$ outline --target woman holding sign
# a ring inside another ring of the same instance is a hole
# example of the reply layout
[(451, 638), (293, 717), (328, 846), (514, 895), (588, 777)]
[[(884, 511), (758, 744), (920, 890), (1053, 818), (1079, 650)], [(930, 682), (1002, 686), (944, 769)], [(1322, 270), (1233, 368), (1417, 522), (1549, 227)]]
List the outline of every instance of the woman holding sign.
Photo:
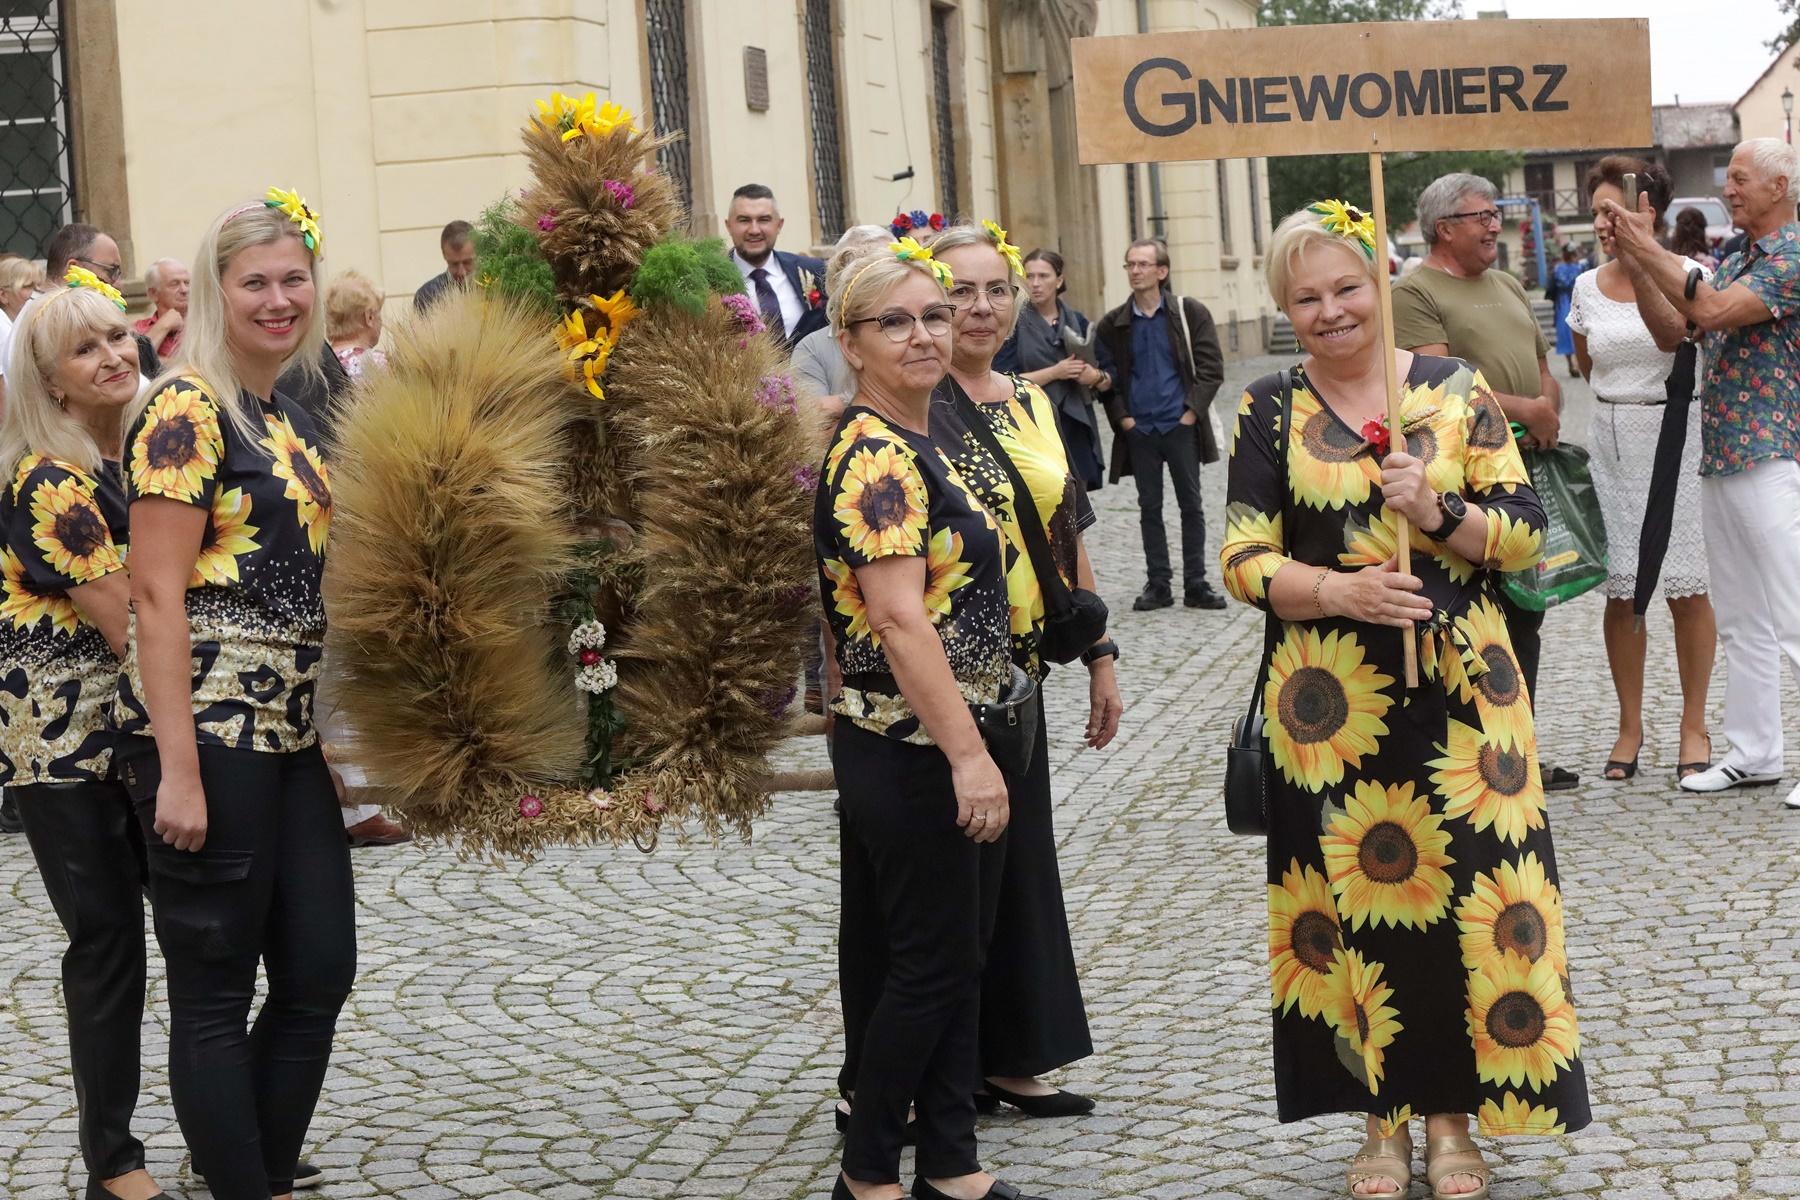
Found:
[[(1268, 885), (1278, 1113), (1284, 1123), (1331, 1112), (1366, 1113), (1367, 1138), (1347, 1173), (1353, 1197), (1404, 1197), (1411, 1179), (1411, 1119), (1425, 1118), (1425, 1171), (1434, 1197), (1487, 1197), (1489, 1169), (1469, 1137), (1470, 1113), (1485, 1135), (1564, 1133), (1591, 1120), (1568, 981), (1562, 914), (1528, 692), (1493, 591), (1490, 572), (1528, 569), (1540, 556), (1544, 517), (1499, 407), (1480, 373), (1460, 359), (1397, 353), (1404, 437), (1391, 447), (1373, 220), (1339, 201), (1322, 201), (1285, 219), (1269, 247), (1267, 281), (1308, 355), (1294, 369), (1253, 382), (1240, 402), (1231, 459), (1223, 572), (1233, 596), (1269, 611), (1277, 632), (1262, 694), (1270, 764)], [(1403, 638), (1417, 638), (1421, 687), (1403, 688)], [(1413, 573), (1396, 569), (1399, 519), (1408, 525)]]

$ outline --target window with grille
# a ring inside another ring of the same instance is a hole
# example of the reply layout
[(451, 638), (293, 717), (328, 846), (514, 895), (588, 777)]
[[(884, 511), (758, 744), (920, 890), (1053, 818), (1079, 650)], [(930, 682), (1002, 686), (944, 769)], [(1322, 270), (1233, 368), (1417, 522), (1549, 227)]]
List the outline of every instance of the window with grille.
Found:
[(1233, 236), (1228, 164), (1226, 160), (1216, 160), (1216, 187), (1218, 199), (1219, 228), (1222, 256), (1233, 256), (1236, 252), (1235, 241)]
[(69, 134), (66, 54), (58, 0), (0, 0), (0, 249), (35, 258), (52, 232), (72, 219), (73, 202)]
[(691, 144), (688, 135), (690, 119), (687, 60), (685, 0), (645, 0), (645, 27), (650, 71), (651, 115), (657, 133), (679, 133), (683, 136), (658, 151), (658, 165), (673, 182), (682, 201), (691, 208), (692, 194)]
[(1259, 184), (1259, 165), (1262, 160), (1252, 158), (1249, 162), (1248, 170), (1249, 188), (1251, 237), (1254, 254), (1260, 256), (1264, 251), (1265, 225), (1262, 200)]
[(931, 10), (933, 75), (938, 145), (937, 171), (940, 190), (940, 210), (953, 221), (961, 211), (957, 165), (957, 152), (951, 83), (952, 22), (956, 13), (953, 9), (933, 6)]
[(832, 15), (832, 0), (805, 0), (804, 24), (814, 176), (814, 205), (820, 241), (834, 241), (846, 227), (846, 201), (838, 103), (838, 78)]

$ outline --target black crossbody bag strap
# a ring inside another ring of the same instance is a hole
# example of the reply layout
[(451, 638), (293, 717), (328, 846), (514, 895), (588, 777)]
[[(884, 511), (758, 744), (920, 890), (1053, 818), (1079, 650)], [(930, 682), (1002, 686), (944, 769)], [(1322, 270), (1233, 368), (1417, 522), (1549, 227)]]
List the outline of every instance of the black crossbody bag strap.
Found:
[(1057, 615), (1068, 612), (1074, 607), (1069, 591), (1058, 570), (1034, 499), (1025, 481), (1000, 444), (980, 407), (955, 380), (946, 377), (959, 412), (972, 433), (1007, 476), (1014, 490), (1014, 513), (1029, 557), (1045, 598), (1047, 615)]
[[(1289, 484), (1288, 461), (1294, 394), (1293, 368), (1283, 369), (1279, 420), (1280, 430), (1275, 449), (1280, 469), (1280, 502), (1279, 513), (1282, 519), (1283, 551), (1286, 552), (1290, 536), (1288, 513)], [(1262, 703), (1273, 654), (1280, 640), (1281, 622), (1274, 612), (1272, 598), (1268, 598), (1269, 610), (1266, 616), (1264, 650), (1248, 712), (1254, 714)]]

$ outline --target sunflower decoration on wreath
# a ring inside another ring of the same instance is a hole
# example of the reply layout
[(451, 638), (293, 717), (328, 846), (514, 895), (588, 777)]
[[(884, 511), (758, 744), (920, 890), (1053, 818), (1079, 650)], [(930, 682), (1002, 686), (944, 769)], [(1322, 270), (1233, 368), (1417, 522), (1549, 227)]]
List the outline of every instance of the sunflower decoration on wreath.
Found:
[(475, 234), (481, 286), (441, 303), (400, 333), (386, 370), (362, 383), (340, 422), (328, 600), (353, 753), (422, 834), (452, 839), (466, 852), (530, 855), (547, 846), (629, 840), (648, 850), (664, 825), (744, 832), (769, 803), (768, 754), (785, 735), (814, 595), (810, 524), (821, 449), (798, 416), (795, 389), (721, 242), (686, 236), (687, 212), (654, 157), (669, 139), (644, 131), (620, 105), (557, 94), (539, 103), (522, 136), (532, 180), (485, 211)]

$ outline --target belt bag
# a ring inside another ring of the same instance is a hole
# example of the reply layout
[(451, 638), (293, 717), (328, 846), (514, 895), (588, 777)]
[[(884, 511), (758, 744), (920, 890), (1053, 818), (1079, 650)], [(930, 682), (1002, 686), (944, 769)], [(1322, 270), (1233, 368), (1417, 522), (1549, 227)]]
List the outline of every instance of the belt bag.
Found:
[(971, 702), (968, 706), (995, 763), (1005, 773), (1017, 777), (1026, 776), (1035, 753), (1041, 695), (1034, 680), (1017, 665), (1012, 665), (1010, 684), (1000, 699), (989, 702)]

